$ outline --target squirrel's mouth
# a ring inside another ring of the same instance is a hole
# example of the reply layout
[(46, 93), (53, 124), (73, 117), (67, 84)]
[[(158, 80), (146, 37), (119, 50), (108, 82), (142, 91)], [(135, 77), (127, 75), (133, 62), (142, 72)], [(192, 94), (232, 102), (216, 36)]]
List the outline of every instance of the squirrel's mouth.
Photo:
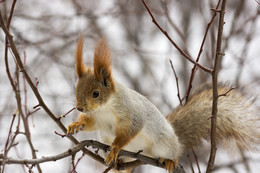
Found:
[(83, 109), (82, 111), (79, 111), (88, 115), (92, 115), (93, 112), (95, 112), (95, 110), (92, 110), (84, 108)]
[(83, 112), (84, 109), (80, 107), (76, 107), (77, 110), (81, 112)]
[(83, 107), (76, 107), (76, 109), (80, 112), (88, 114), (88, 112), (92, 112), (91, 111)]
[(76, 109), (80, 112), (85, 113), (89, 113), (87, 112), (91, 111), (87, 105), (86, 104), (84, 105), (80, 104), (76, 104)]
[(76, 103), (76, 109), (81, 112), (87, 114), (91, 115), (93, 113), (97, 111), (101, 108), (102, 108), (102, 106), (95, 104), (97, 105), (93, 105), (89, 106), (88, 104), (82, 105), (77, 105)]

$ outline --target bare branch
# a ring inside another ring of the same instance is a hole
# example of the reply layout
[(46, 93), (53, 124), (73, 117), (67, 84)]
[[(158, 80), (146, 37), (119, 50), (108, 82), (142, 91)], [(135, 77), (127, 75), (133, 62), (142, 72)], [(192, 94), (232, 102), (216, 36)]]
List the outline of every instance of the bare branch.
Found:
[(217, 42), (216, 53), (213, 71), (212, 74), (212, 84), (213, 96), (212, 109), (211, 128), (211, 147), (210, 156), (206, 172), (209, 173), (213, 171), (215, 158), (216, 154), (217, 147), (216, 146), (216, 124), (217, 120), (218, 104), (218, 97), (219, 99), (218, 90), (218, 72), (220, 67), (221, 59), (224, 54), (221, 51), (222, 36), (223, 30), (224, 20), (225, 10), (226, 0), (223, 0), (222, 3), (220, 13), (218, 31)]
[[(217, 14), (217, 10), (221, 1), (222, 0), (219, 0), (217, 4), (215, 9), (214, 10), (213, 9), (214, 13), (211, 19), (206, 28), (206, 30), (202, 41), (198, 55), (197, 54), (196, 62), (199, 62), (199, 60), (203, 51), (203, 49), (208, 33), (209, 30)], [(191, 71), (191, 74), (188, 87), (186, 94), (186, 101), (188, 101), (189, 95), (192, 88), (192, 83), (195, 76), (195, 74), (197, 70), (197, 66), (195, 64)]]
[[(60, 154), (54, 156), (50, 156), (37, 159), (20, 159), (2, 158), (0, 159), (0, 163), (1, 165), (4, 161), (6, 164), (31, 164), (33, 165), (42, 163), (46, 162), (59, 160), (67, 157), (75, 155), (75, 154), (83, 149), (87, 146), (88, 147), (90, 146), (95, 149), (96, 148), (101, 149), (106, 152), (109, 151), (110, 146), (93, 140), (84, 140), (71, 149)], [(135, 153), (124, 150), (120, 150), (119, 154), (119, 158), (121, 156), (125, 156), (136, 159), (138, 160), (130, 162), (122, 163), (118, 163), (116, 167), (113, 169), (122, 170), (123, 170), (135, 167), (141, 165), (145, 164), (149, 164), (158, 167), (163, 168), (165, 167), (164, 163), (159, 163), (158, 160), (147, 156), (142, 155), (140, 152)], [(182, 170), (182, 173), (186, 172), (179, 166), (175, 169), (179, 171)], [(112, 168), (108, 168), (109, 170)]]
[(7, 164), (31, 164), (33, 165), (42, 163), (52, 161), (54, 161), (65, 158), (69, 156), (75, 155), (76, 153), (80, 151), (87, 145), (88, 145), (88, 142), (83, 142), (81, 143), (80, 143), (71, 149), (70, 149), (67, 151), (57, 155), (53, 156), (44, 157), (36, 159), (18, 159), (4, 158), (0, 159), (0, 163), (1, 165), (4, 161)]

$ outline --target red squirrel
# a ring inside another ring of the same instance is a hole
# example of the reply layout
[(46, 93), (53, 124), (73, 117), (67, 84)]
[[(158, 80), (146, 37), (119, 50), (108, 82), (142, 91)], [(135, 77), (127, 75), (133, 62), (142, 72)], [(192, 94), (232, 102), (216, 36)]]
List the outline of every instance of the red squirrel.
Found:
[[(145, 97), (133, 90), (119, 83), (113, 78), (111, 66), (112, 61), (110, 50), (105, 39), (101, 39), (95, 48), (94, 59), (94, 67), (85, 67), (82, 59), (83, 49), (83, 39), (81, 36), (78, 41), (76, 52), (76, 72), (79, 80), (76, 89), (76, 107), (81, 113), (77, 121), (69, 125), (67, 134), (72, 134), (76, 131), (91, 131), (98, 130), (100, 141), (111, 146), (110, 151), (106, 158), (107, 165), (117, 161), (119, 151), (123, 149), (134, 152), (142, 150), (142, 154), (156, 158), (165, 163), (165, 169), (171, 172), (178, 163), (178, 159), (182, 156), (184, 150), (200, 143), (202, 139), (210, 140), (210, 121), (208, 120), (211, 115), (212, 99), (212, 89), (210, 85), (206, 84), (195, 92), (184, 106), (176, 108), (165, 118), (157, 108)], [(217, 142), (224, 143), (233, 140), (240, 149), (252, 149), (258, 143), (260, 138), (259, 119), (252, 103), (245, 98), (238, 90), (234, 89), (224, 96), (219, 98), (217, 127)], [(228, 91), (230, 87), (223, 85), (219, 85), (219, 93), (224, 93)]]

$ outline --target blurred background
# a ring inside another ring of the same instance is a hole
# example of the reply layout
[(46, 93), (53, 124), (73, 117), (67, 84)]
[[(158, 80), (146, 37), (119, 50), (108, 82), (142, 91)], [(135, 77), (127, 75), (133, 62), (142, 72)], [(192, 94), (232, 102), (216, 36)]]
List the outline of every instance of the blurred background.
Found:
[[(144, 95), (156, 105), (165, 116), (175, 107), (179, 105), (176, 82), (169, 59), (171, 59), (178, 78), (181, 98), (185, 98), (193, 66), (173, 46), (154, 24), (144, 6), (140, 0), (63, 0), (41, 1), (27, 0), (17, 2), (14, 9), (14, 15), (10, 26), (10, 30), (22, 59), (31, 78), (36, 83), (40, 93), (49, 108), (57, 117), (66, 113), (75, 106), (75, 86), (77, 82), (74, 66), (74, 55), (78, 36), (83, 35), (85, 40), (84, 49), (84, 61), (86, 65), (92, 66), (93, 52), (96, 44), (101, 37), (106, 37), (112, 52), (113, 64), (113, 76), (118, 82), (122, 83)], [(17, 68), (14, 57), (9, 50), (8, 57), (10, 72), (21, 97), (21, 105), (26, 121), (22, 121), (21, 114), (17, 112), (17, 99), (8, 79), (4, 60), (5, 36), (1, 29), (0, 34), (0, 95), (0, 153), (4, 152), (7, 141), (16, 136), (7, 156), (20, 159), (32, 158), (31, 149), (24, 134), (25, 127), (29, 129), (31, 140), (38, 158), (55, 155), (65, 151), (74, 146), (67, 138), (62, 138), (53, 131), (62, 132), (44, 110), (33, 109), (39, 103)], [(254, 0), (228, 0), (226, 10), (222, 47), (224, 54), (218, 80), (230, 83), (234, 86), (245, 88), (256, 100), (259, 106), (260, 76), (260, 56), (260, 5)], [(146, 0), (159, 25), (166, 30), (171, 37), (187, 54), (196, 59), (208, 24), (212, 17), (218, 1), (214, 0), (195, 1), (191, 0)], [(260, 155), (253, 153), (243, 153), (243, 159), (218, 150), (216, 161), (216, 172), (258, 172), (260, 168)], [(207, 67), (212, 67), (215, 55), (218, 24), (218, 14), (209, 30), (202, 54), (199, 62)], [(61, 160), (40, 164), (42, 172), (54, 172), (59, 173), (72, 172), (71, 156)], [(76, 172), (102, 172), (107, 168), (85, 155), (79, 162), (76, 168)], [(193, 88), (211, 79), (210, 75), (198, 69), (193, 80)], [(29, 168), (24, 165), (5, 165), (4, 169), (0, 166), (2, 172), (28, 172)], [(6, 19), (9, 15), (13, 0), (0, 1), (0, 7), (2, 15)], [(200, 168), (204, 173), (208, 158), (208, 153), (204, 148), (196, 150), (197, 154), (203, 153), (200, 159)], [(165, 172), (165, 170), (149, 166), (136, 167), (135, 173), (156, 172)], [(79, 112), (74, 111), (61, 120), (66, 127), (72, 122), (76, 120)], [(80, 133), (74, 136), (79, 140), (90, 139), (96, 139), (96, 133)], [(191, 173), (191, 166), (185, 165), (185, 170)], [(76, 160), (81, 157), (81, 151), (76, 156)], [(198, 168), (194, 163), (193, 167), (196, 173)], [(190, 157), (193, 162), (195, 157), (190, 153)], [(34, 166), (32, 172), (39, 172)], [(10, 129), (12, 120), (14, 125)]]

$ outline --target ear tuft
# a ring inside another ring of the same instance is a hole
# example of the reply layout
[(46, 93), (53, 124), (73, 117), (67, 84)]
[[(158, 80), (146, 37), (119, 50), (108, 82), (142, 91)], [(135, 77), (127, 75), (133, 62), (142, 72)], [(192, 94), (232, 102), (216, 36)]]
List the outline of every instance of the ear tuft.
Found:
[(101, 81), (102, 81), (105, 86), (113, 83), (112, 78), (112, 74), (111, 65), (112, 63), (111, 52), (107, 44), (107, 42), (105, 38), (103, 37), (96, 46), (94, 56), (94, 73), (96, 80)]
[(82, 57), (83, 55), (83, 48), (84, 40), (82, 36), (80, 36), (78, 40), (76, 51), (75, 55), (76, 61), (76, 72), (78, 77), (81, 77), (83, 74), (85, 70), (85, 68)]

